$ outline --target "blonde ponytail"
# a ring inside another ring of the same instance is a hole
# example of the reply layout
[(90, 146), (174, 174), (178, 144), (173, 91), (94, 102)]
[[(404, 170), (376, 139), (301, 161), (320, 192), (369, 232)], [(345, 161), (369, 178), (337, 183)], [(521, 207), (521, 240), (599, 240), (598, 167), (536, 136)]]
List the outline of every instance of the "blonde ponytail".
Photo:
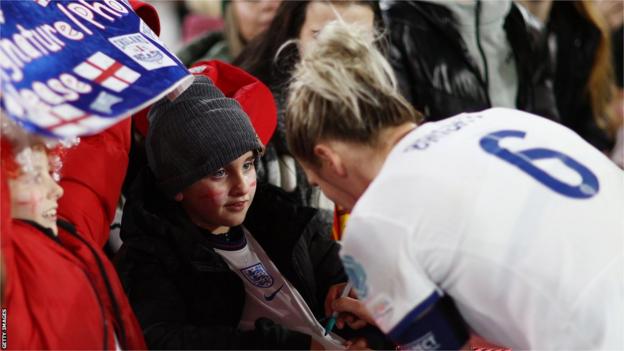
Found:
[(421, 117), (399, 93), (392, 68), (381, 52), (374, 46), (374, 41), (380, 38), (359, 26), (347, 24), (342, 21), (334, 21), (326, 26), (319, 34), (316, 42), (304, 55), (295, 69), (290, 86), (286, 118), (287, 139), (291, 152), (301, 159), (314, 163), (313, 145), (321, 139), (336, 139), (376, 145), (379, 132), (384, 127), (396, 126), (408, 122), (419, 122)]

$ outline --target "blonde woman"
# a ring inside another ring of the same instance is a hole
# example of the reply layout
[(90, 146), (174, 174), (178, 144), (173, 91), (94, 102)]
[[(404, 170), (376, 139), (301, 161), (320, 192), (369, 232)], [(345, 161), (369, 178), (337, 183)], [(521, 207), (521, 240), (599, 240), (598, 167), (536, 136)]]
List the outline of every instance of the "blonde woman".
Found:
[(316, 46), (304, 55), (291, 83), (286, 116), (287, 140), (291, 151), (303, 167), (311, 184), (318, 185), (331, 200), (352, 211), (342, 243), (341, 258), (359, 299), (340, 298), (331, 302), (335, 311), (350, 312), (377, 326), (405, 349), (457, 349), (466, 344), (469, 329), (494, 343), (517, 349), (620, 349), (624, 347), (624, 296), (624, 267), (622, 226), (624, 206), (622, 172), (600, 152), (565, 127), (532, 114), (504, 108), (462, 114), (437, 122), (430, 122), (417, 127), (418, 114), (397, 92), (390, 65), (358, 29), (337, 23), (319, 32)]

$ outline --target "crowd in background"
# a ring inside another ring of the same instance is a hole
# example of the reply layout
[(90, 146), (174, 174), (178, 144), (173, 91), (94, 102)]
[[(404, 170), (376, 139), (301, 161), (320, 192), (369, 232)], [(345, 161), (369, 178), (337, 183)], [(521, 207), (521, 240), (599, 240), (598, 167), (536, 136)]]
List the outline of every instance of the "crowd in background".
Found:
[[(621, 123), (622, 67), (622, 17), (621, 2), (608, 0), (586, 1), (518, 1), (513, 7), (507, 2), (499, 2), (496, 9), (486, 1), (482, 2), (482, 26), (506, 26), (486, 33), (480, 49), (469, 27), (473, 26), (474, 10), (444, 0), (419, 2), (415, 5), (404, 2), (381, 1), (385, 23), (379, 22), (397, 49), (388, 51), (404, 93), (432, 121), (461, 111), (474, 110), (488, 106), (509, 106), (557, 119), (580, 134), (593, 145), (604, 151), (613, 152), (618, 128)], [(229, 62), (237, 58), (246, 43), (268, 26), (277, 9), (277, 1), (240, 2), (188, 0), (184, 2), (155, 1), (154, 5), (167, 15), (161, 18), (163, 27), (170, 37), (162, 38), (187, 65), (202, 59), (219, 59)], [(444, 20), (452, 15), (459, 19), (460, 25), (453, 28)], [(453, 40), (441, 47), (440, 36), (426, 34), (439, 29), (438, 34)], [(251, 54), (239, 55), (237, 63), (244, 67)], [(499, 24), (487, 23), (487, 16), (499, 17)], [(522, 25), (535, 28), (524, 32), (511, 28)], [(280, 47), (282, 38), (274, 38), (272, 51)], [(266, 71), (253, 73), (267, 83)], [(401, 62), (401, 56), (394, 55), (410, 56), (411, 60)], [(484, 61), (491, 72), (483, 72)], [(419, 85), (420, 79), (435, 77)], [(437, 97), (430, 88), (444, 94)], [(271, 32), (277, 35), (275, 28), (282, 28), (277, 23)], [(424, 27), (409, 23), (426, 23)], [(257, 60), (264, 63), (267, 56)], [(482, 92), (484, 84), (489, 91)], [(413, 93), (410, 89), (422, 90)], [(379, 13), (376, 20), (382, 20)]]

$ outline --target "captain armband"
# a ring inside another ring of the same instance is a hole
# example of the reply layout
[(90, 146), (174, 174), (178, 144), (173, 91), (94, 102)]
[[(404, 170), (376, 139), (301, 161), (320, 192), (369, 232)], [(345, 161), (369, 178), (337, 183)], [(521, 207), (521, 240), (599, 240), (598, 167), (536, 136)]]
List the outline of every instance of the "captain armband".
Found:
[(467, 342), (469, 338), (468, 328), (456, 307), (451, 298), (447, 296), (441, 297), (433, 295), (427, 300), (433, 300), (428, 308), (427, 306), (423, 312), (422, 304), (405, 317), (389, 334), (390, 338), (399, 345), (399, 349), (406, 350), (457, 350), (463, 347)]

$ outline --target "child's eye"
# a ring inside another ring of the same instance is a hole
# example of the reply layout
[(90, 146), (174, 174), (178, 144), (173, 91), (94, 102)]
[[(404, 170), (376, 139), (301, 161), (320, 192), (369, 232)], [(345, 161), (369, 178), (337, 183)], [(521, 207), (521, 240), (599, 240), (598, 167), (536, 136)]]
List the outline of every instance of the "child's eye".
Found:
[(211, 176), (213, 178), (222, 178), (226, 176), (226, 172), (225, 169), (222, 168), (212, 173)]
[(246, 170), (251, 170), (254, 166), (254, 162), (252, 161), (249, 161), (245, 162), (243, 166), (243, 170), (248, 171)]

